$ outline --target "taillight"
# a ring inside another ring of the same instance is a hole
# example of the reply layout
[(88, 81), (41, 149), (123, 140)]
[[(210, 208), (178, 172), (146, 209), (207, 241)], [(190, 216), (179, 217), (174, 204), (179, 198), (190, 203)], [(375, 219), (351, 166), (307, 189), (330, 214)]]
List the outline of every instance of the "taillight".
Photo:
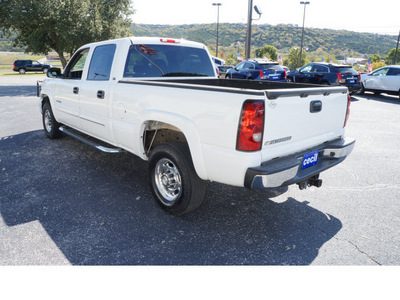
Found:
[(361, 84), (361, 73), (359, 73), (359, 81)]
[(246, 100), (243, 105), (241, 113), (241, 117), (239, 122), (237, 140), (237, 145), (236, 149), (242, 151), (257, 151), (261, 149), (264, 126), (264, 101), (258, 100)]
[(348, 119), (349, 119), (350, 112), (351, 98), (350, 94), (349, 93), (347, 94), (348, 96), (347, 106), (345, 119), (343, 128), (344, 127), (346, 127)]
[(285, 68), (284, 71), (284, 79), (287, 79), (287, 72)]
[(341, 83), (342, 83), (342, 74), (341, 73), (337, 73), (338, 78), (338, 82)]
[(259, 70), (260, 78), (260, 79), (264, 79), (264, 77), (263, 70)]

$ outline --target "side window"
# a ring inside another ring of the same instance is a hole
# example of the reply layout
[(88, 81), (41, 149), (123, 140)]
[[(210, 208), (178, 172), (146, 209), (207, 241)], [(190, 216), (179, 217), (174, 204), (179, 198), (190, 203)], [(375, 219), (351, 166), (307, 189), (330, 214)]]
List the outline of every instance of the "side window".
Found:
[(82, 50), (74, 55), (71, 60), (64, 72), (64, 78), (69, 79), (81, 79), (85, 62), (89, 51), (89, 48)]
[(41, 64), (37, 61), (32, 61), (32, 65), (34, 66), (38, 66)]
[(312, 67), (312, 65), (307, 65), (299, 70), (301, 71), (299, 72), (310, 72)]
[(255, 69), (255, 65), (251, 63), (250, 64), (248, 67), (248, 69)]
[(400, 68), (390, 68), (387, 74), (389, 76), (400, 76)]
[(389, 69), (390, 68), (386, 68), (379, 70), (373, 73), (373, 76), (384, 76), (388, 73)]
[(239, 63), (236, 67), (236, 69), (240, 70), (244, 68), (245, 63), (243, 62)]
[(94, 51), (92, 56), (87, 79), (90, 80), (96, 80), (105, 81), (109, 80), (111, 71), (112, 64), (116, 48), (116, 44), (97, 46)]
[(314, 65), (313, 69), (312, 67), (312, 72), (321, 72), (321, 73), (325, 72), (325, 73), (329, 72), (329, 69), (327, 67), (319, 65)]

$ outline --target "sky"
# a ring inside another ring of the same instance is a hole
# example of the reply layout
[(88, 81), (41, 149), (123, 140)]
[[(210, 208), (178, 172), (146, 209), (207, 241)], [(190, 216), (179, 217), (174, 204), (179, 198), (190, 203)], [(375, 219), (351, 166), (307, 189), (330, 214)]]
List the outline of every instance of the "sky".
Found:
[[(319, 0), (307, 0), (311, 3), (306, 6), (305, 27), (337, 29), (343, 29), (351, 31), (398, 35), (400, 28), (400, 19), (399, 15), (400, 1), (396, 0), (381, 0), (377, 1), (365, 0), (337, 0), (333, 1)], [(219, 17), (220, 23), (247, 23), (248, 0), (132, 0), (135, 13), (132, 17), (133, 22), (137, 24), (166, 24), (171, 25), (190, 24), (215, 23), (217, 19), (217, 6), (213, 6), (212, 3), (221, 3)], [(253, 6), (258, 5), (263, 13), (260, 20), (253, 21), (253, 24), (268, 24), (273, 25), (282, 24), (290, 24), (302, 26), (304, 6), (300, 4), (300, 0), (253, 0)], [(258, 16), (253, 9), (253, 20)]]

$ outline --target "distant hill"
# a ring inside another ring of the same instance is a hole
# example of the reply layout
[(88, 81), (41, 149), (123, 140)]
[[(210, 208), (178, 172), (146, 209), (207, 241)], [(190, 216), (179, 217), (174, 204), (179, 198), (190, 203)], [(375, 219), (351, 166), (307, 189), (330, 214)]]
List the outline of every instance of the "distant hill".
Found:
[[(387, 55), (390, 49), (395, 48), (397, 37), (388, 35), (381, 35), (369, 33), (360, 33), (342, 30), (305, 28), (304, 45), (310, 53), (317, 50), (332, 53), (337, 49), (342, 52), (372, 55), (373, 54), (378, 54), (383, 57)], [(135, 24), (131, 26), (132, 31), (135, 36), (157, 36), (181, 38), (201, 42), (212, 48), (216, 41), (216, 24), (169, 25), (151, 25)], [(267, 45), (273, 45), (281, 52), (287, 52), (291, 47), (300, 46), (301, 34), (301, 27), (283, 24), (274, 26), (270, 25), (252, 25), (252, 46), (258, 48)], [(242, 49), (245, 42), (246, 32), (246, 24), (232, 24), (222, 23), (219, 28), (219, 45), (222, 47), (236, 47), (238, 41), (241, 43)]]

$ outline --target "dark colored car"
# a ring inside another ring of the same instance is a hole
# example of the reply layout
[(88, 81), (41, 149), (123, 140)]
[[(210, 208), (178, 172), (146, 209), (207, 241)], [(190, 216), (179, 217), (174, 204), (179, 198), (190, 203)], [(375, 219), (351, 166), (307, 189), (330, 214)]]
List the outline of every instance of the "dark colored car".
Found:
[(42, 64), (35, 60), (16, 60), (14, 63), (13, 67), (13, 71), (19, 72), (20, 74), (24, 74), (27, 72), (40, 72), (47, 73), (47, 71), (51, 66), (52, 65)]
[(286, 71), (276, 62), (265, 60), (259, 60), (254, 60), (244, 61), (240, 63), (235, 67), (227, 71), (225, 78), (242, 79), (262, 80), (275, 81), (286, 81)]
[(305, 83), (309, 83), (327, 85), (342, 85), (348, 87), (350, 93), (358, 93), (361, 89), (360, 74), (349, 65), (342, 65), (330, 63), (311, 63), (296, 70), (287, 73), (287, 80), (291, 82)]

